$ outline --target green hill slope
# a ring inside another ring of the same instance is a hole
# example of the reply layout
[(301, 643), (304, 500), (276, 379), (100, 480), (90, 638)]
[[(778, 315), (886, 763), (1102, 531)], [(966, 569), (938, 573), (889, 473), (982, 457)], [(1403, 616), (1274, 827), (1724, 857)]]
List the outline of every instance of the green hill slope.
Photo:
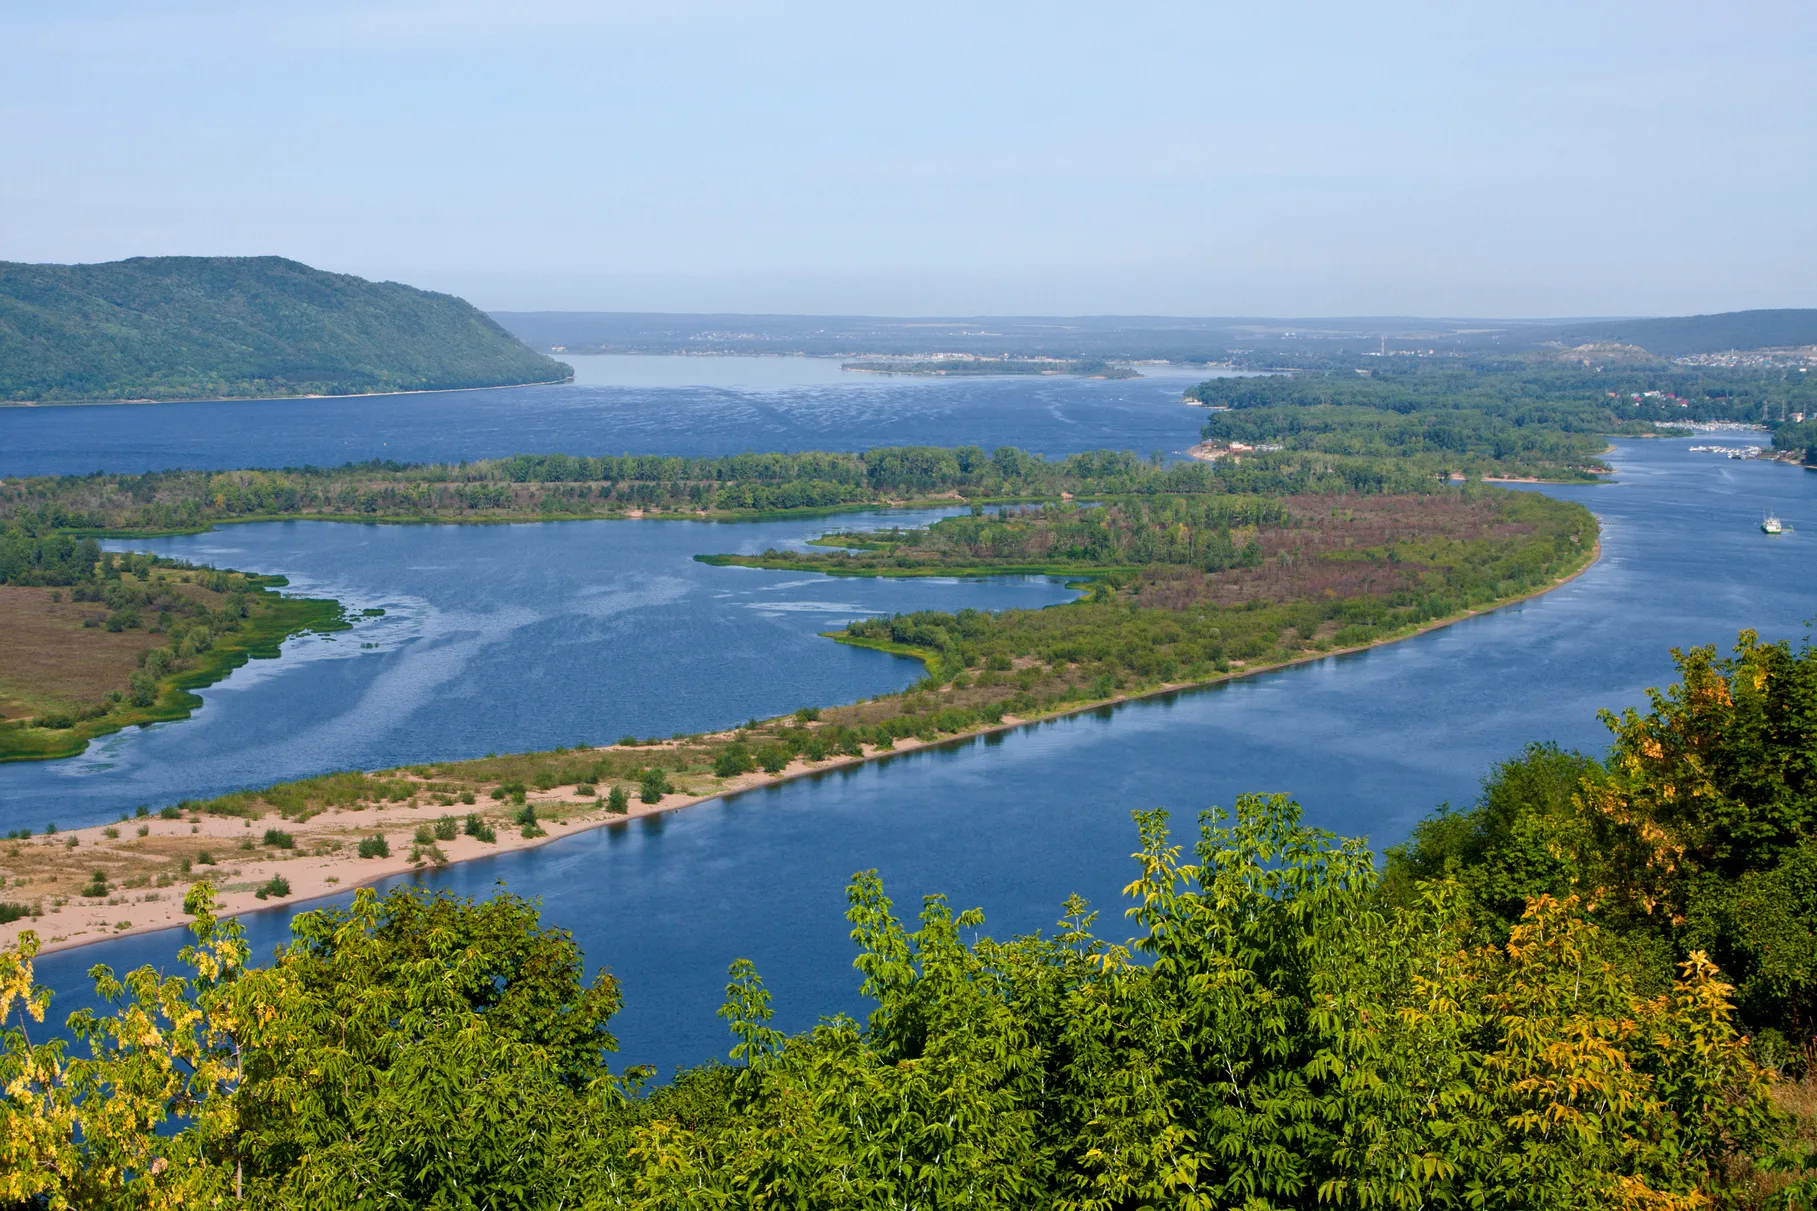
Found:
[(1637, 345), (1663, 357), (1817, 344), (1817, 309), (1776, 309), (1648, 319), (1586, 321), (1539, 330), (1532, 334), (1536, 340), (1557, 340), (1569, 345), (1592, 341), (1616, 341)]
[(453, 296), (325, 272), (279, 257), (157, 257), (87, 265), (0, 263), (0, 401), (157, 400), (465, 388), (557, 381), (570, 377), (570, 368), (529, 349), (471, 304)]

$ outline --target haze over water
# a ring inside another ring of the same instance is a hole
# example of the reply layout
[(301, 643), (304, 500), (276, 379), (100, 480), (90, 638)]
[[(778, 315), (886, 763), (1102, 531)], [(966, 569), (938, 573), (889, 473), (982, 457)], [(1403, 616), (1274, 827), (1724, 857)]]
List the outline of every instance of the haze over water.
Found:
[[(1289, 791), (1320, 826), (1390, 844), (1439, 801), (1469, 802), (1488, 766), (1537, 739), (1600, 752), (1607, 739), (1596, 710), (1644, 704), (1644, 690), (1671, 680), (1670, 646), (1731, 642), (1740, 627), (1797, 639), (1817, 597), (1817, 474), (1687, 452), (1690, 439), (1620, 442), (1617, 483), (1541, 490), (1586, 501), (1603, 522), (1604, 558), (1577, 580), (1537, 600), (1385, 648), (902, 757), (422, 876), (425, 883), (483, 896), (499, 881), (543, 899), (547, 921), (574, 930), (592, 963), (608, 966), (625, 982), (626, 1008), (615, 1021), (624, 1060), (669, 1067), (723, 1055), (728, 1043), (714, 1014), (732, 958), (755, 958), (778, 999), (779, 1025), (799, 1030), (829, 1006), (857, 1011), (841, 889), (853, 870), (878, 867), (906, 913), (931, 890), (985, 908), (995, 936), (1050, 926), (1070, 891), (1094, 900), (1106, 936), (1122, 937), (1117, 891), (1130, 876), (1131, 809), (1168, 805), (1188, 832), (1195, 812), (1248, 791)], [(676, 631), (658, 627), (647, 651), (628, 627), (589, 675), (508, 674), (520, 657), (559, 671), (574, 653), (532, 608), (515, 628), (507, 600), (521, 584), (582, 583), (601, 568), (686, 567), (702, 579), (674, 601), (669, 628), (701, 626), (705, 644), (734, 639), (716, 583), (759, 603), (752, 572), (689, 564), (687, 554), (770, 542), (773, 522), (751, 527), (669, 523), (571, 523), (539, 528), (376, 528), (342, 525), (232, 527), (178, 543), (308, 579), (332, 567), (368, 586), (352, 606), (395, 601), (400, 611), (372, 626), (385, 647), (329, 663), (350, 671), (434, 650), (402, 588), (486, 551), (494, 535), (526, 532), (532, 541), (511, 543), (509, 576), (485, 556), (473, 590), (509, 659), (480, 663), (414, 699), (430, 727), (454, 727), (474, 750), (518, 747), (550, 709), (615, 710), (633, 667), (656, 680), (623, 729), (643, 734), (724, 722), (687, 715), (761, 686), (769, 671), (814, 670), (828, 702), (906, 677), (895, 663), (813, 637), (840, 611), (745, 610), (765, 642), (786, 638), (786, 659), (728, 658), (713, 681), (661, 680)], [(308, 641), (224, 684), (198, 720), (164, 727), (202, 734), (212, 710), (229, 715), (239, 678), (276, 689), (259, 702), (295, 701), (291, 730), (323, 727), (304, 688), (323, 675)], [(183, 937), (169, 933), (118, 940), (46, 957), (39, 974), (63, 994), (60, 1013), (82, 1003), (90, 964), (168, 963)], [(938, 384), (955, 403), (1011, 387), (1038, 392), (1057, 386), (1079, 411), (1012, 439), (1037, 449), (1067, 423), (1108, 432), (1124, 402), (1104, 384), (986, 383)], [(777, 601), (899, 607), (900, 585), (794, 577)], [(52, 765), (0, 767), (8, 803), (55, 804)], [(1059, 587), (930, 585), (926, 605), (952, 606), (978, 591), (1027, 601)], [(270, 953), (296, 905), (245, 918), (258, 954)], [(1757, 530), (1767, 508), (1795, 527), (1775, 540)], [(786, 524), (797, 538), (847, 521)], [(1200, 414), (1176, 405), (1183, 444)], [(857, 446), (870, 443), (856, 431), (820, 430)], [(145, 775), (174, 791), (180, 779), (161, 769)], [(549, 743), (582, 739), (564, 722)]]

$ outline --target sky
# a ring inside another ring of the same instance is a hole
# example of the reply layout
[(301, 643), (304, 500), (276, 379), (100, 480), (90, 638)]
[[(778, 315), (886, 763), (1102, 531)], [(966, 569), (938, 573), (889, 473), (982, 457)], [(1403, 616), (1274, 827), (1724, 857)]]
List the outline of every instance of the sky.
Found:
[(1707, 3), (1166, 3), (991, 0), (821, 3), (591, 0), (216, 2), (0, 0), (0, 259), (71, 262), (157, 254), (284, 255), (324, 268), (455, 292), (488, 309), (735, 311), (776, 313), (1563, 316), (1672, 314), (1817, 305), (1817, 7), (1808, 1)]

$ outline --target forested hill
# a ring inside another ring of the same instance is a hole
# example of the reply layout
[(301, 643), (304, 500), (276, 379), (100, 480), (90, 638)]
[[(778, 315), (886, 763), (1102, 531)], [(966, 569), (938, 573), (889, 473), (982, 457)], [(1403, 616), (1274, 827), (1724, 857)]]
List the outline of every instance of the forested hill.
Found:
[(0, 401), (161, 400), (465, 388), (559, 381), (572, 375), (568, 367), (528, 348), (482, 312), (457, 297), (321, 271), (280, 257), (154, 257), (85, 265), (0, 263)]
[(1739, 350), (1795, 347), (1817, 344), (1817, 309), (1767, 309), (1704, 315), (1623, 320), (1586, 321), (1538, 331), (1535, 336), (1572, 345), (1595, 341), (1612, 341), (1636, 345), (1667, 358)]

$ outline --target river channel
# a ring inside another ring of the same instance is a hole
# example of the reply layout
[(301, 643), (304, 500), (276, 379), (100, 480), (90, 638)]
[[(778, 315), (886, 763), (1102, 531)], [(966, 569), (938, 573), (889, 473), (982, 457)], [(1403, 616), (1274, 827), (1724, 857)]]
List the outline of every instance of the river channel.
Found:
[[(1247, 791), (1290, 791), (1316, 825), (1390, 845), (1438, 802), (1468, 803), (1490, 764), (1539, 739), (1600, 753), (1607, 739), (1597, 709), (1644, 705), (1646, 689), (1671, 680), (1670, 647), (1732, 641), (1740, 627), (1798, 641), (1817, 603), (1817, 473), (1688, 452), (1689, 440), (1620, 442), (1615, 483), (1543, 490), (1586, 501), (1603, 522), (1603, 558), (1582, 576), (1544, 597), (1383, 648), (894, 758), (418, 877), (426, 884), (481, 896), (502, 884), (542, 899), (547, 920), (573, 930), (589, 959), (622, 979), (627, 1005), (616, 1022), (624, 1062), (671, 1067), (723, 1056), (729, 1042), (714, 1014), (732, 958), (754, 958), (776, 996), (779, 1026), (801, 1030), (828, 1012), (861, 1012), (843, 915), (843, 884), (854, 871), (877, 867), (907, 915), (929, 891), (984, 909), (996, 937), (1051, 926), (1067, 893), (1081, 892), (1101, 910), (1100, 931), (1125, 937), (1118, 890), (1133, 875), (1131, 810), (1166, 805), (1186, 830), (1198, 811)], [(169, 933), (127, 938), (45, 957), (38, 968), (65, 1012), (86, 1001), (82, 973), (91, 963), (168, 965), (182, 937)], [(296, 905), (245, 918), (257, 954), (270, 954)], [(848, 600), (858, 587), (824, 582), (798, 589), (816, 598)], [(1766, 509), (1790, 522), (1793, 532), (1769, 538), (1757, 526)]]

